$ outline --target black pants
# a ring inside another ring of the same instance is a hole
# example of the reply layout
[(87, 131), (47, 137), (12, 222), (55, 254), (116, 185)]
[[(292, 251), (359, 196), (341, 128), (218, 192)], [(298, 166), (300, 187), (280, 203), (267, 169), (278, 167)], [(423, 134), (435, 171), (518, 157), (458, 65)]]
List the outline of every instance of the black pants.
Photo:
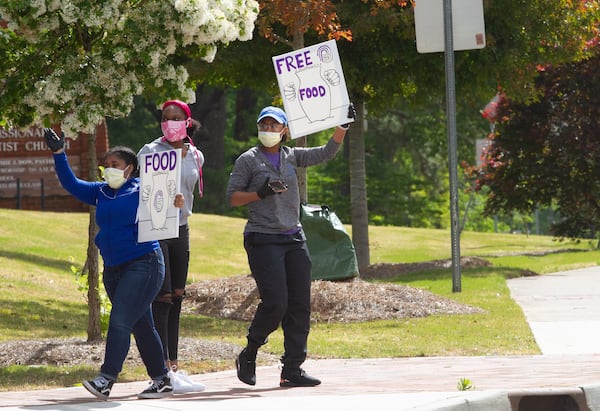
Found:
[(160, 240), (160, 245), (163, 252), (165, 263), (165, 280), (162, 286), (159, 294), (172, 293), (177, 289), (184, 289), (186, 284), (188, 273), (190, 252), (189, 229), (188, 225), (183, 225), (179, 227), (179, 236), (175, 238)]
[(291, 235), (276, 235), (256, 233), (250, 233), (245, 236), (244, 244), (248, 257), (249, 265), (257, 286), (261, 300), (248, 331), (248, 343), (259, 346), (267, 342), (267, 337), (281, 325), (284, 335), (284, 354), (281, 360), (286, 368), (299, 368), (306, 358), (308, 333), (310, 328), (311, 270), (312, 264), (303, 232)]
[(165, 278), (160, 291), (152, 306), (154, 322), (162, 343), (165, 360), (174, 361), (178, 360), (178, 351), (180, 320), (182, 301), (188, 274), (190, 250), (189, 239), (189, 228), (186, 224), (179, 227), (179, 237), (160, 241), (160, 245), (164, 255), (165, 265)]

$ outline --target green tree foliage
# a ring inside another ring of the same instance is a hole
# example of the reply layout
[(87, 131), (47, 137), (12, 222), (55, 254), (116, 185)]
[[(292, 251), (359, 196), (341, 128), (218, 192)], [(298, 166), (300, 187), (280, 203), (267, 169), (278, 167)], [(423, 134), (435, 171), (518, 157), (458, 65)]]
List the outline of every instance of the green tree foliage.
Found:
[[(445, 135), (443, 102), (441, 97), (431, 98), (427, 106), (390, 107), (387, 113), (368, 121), (365, 152), (367, 173), (369, 220), (370, 224), (447, 228), (449, 223), (448, 168), (447, 146), (445, 142)], [(312, 169), (309, 178), (309, 198), (325, 203), (335, 210), (343, 221), (350, 221), (348, 174), (348, 158), (340, 154), (336, 160)], [(462, 106), (458, 112), (459, 120), (458, 156), (461, 161), (471, 164), (475, 161), (474, 139), (485, 135), (489, 128), (487, 121), (482, 119), (476, 107)], [(482, 226), (479, 208), (473, 207), (480, 197), (470, 199), (468, 194), (461, 197), (461, 209), (465, 210), (471, 200), (467, 227)], [(315, 136), (308, 139), (312, 146), (320, 141)], [(470, 182), (463, 178), (461, 183), (466, 191)], [(493, 228), (491, 220), (484, 226)]]
[(161, 135), (159, 120), (147, 106), (142, 98), (139, 96), (134, 99), (134, 106), (130, 114), (126, 117), (119, 119), (107, 119), (107, 123), (110, 146), (123, 145), (130, 147), (137, 152), (142, 146), (152, 139)]
[(571, 237), (587, 237), (597, 235), (600, 224), (600, 113), (600, 54), (596, 56), (579, 62), (547, 67), (541, 70), (536, 82), (536, 87), (541, 97), (539, 101), (529, 104), (520, 103), (507, 99), (500, 106), (498, 116), (500, 120), (488, 151), (485, 165), (472, 173), (477, 179), (478, 187), (489, 187), (486, 209), (487, 214), (502, 212), (518, 211), (532, 213), (537, 207), (555, 205), (562, 218), (551, 227), (556, 236)]

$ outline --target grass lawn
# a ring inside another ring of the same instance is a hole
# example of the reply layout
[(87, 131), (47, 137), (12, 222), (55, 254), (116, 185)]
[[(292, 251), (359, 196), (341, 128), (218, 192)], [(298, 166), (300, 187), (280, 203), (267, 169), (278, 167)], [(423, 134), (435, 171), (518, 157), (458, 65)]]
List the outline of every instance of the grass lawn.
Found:
[[(461, 256), (480, 256), (490, 261), (492, 267), (461, 269), (461, 292), (453, 293), (451, 269), (434, 270), (392, 278), (385, 281), (421, 288), (456, 301), (483, 309), (481, 314), (440, 316), (346, 324), (319, 323), (312, 325), (309, 348), (311, 358), (365, 358), (418, 356), (535, 354), (540, 353), (520, 308), (511, 298), (505, 279), (517, 276), (525, 269), (541, 274), (598, 265), (600, 261), (600, 252), (594, 248), (595, 242), (560, 242), (550, 237), (466, 232), (461, 235)], [(83, 213), (57, 213), (0, 209), (0, 340), (86, 337), (87, 307), (84, 293), (74, 275), (84, 264), (87, 245), (88, 215)], [(212, 215), (196, 214), (190, 220), (191, 255), (189, 280), (192, 282), (250, 273), (242, 245), (242, 232), (245, 220)], [(370, 228), (371, 263), (407, 263), (451, 258), (450, 231), (379, 226)], [(28, 367), (14, 365), (0, 368), (0, 390), (34, 388), (51, 381), (54, 386), (67, 386), (94, 375), (96, 371), (85, 367)], [(182, 336), (244, 344), (247, 323), (199, 316), (185, 316), (182, 320)], [(277, 330), (264, 348), (277, 355), (281, 354), (282, 334)], [(187, 366), (188, 372), (199, 373), (222, 368), (231, 368), (231, 364), (207, 364)], [(145, 379), (144, 370), (130, 370), (123, 374), (121, 381)]]

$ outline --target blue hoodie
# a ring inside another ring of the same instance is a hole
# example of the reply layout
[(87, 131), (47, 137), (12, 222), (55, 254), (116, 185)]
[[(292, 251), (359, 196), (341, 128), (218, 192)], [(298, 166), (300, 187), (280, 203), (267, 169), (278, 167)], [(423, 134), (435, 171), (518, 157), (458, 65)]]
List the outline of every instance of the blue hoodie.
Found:
[(158, 241), (138, 242), (138, 233), (137, 216), (140, 186), (138, 178), (132, 178), (126, 181), (124, 185), (117, 190), (112, 189), (104, 182), (90, 182), (78, 179), (74, 174), (69, 164), (65, 153), (54, 154), (55, 169), (62, 186), (71, 194), (79, 200), (87, 204), (96, 206), (96, 222), (100, 230), (95, 238), (95, 243), (99, 249), (105, 266), (115, 266), (130, 261), (147, 254), (160, 247)]

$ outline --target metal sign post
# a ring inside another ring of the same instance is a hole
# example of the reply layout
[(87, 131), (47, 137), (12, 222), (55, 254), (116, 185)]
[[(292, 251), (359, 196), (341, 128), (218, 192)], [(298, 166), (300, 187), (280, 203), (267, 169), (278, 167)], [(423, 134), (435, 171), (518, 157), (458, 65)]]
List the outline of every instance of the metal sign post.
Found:
[[(449, 165), (451, 228), (452, 278), (452, 292), (461, 292), (459, 211), (458, 198), (456, 105), (454, 54), (456, 50), (480, 49), (485, 47), (485, 32), (482, 0), (453, 0), (444, 0), (442, 9), (438, 0), (415, 0), (415, 27), (418, 53), (445, 52), (446, 97), (447, 101), (447, 130)], [(443, 25), (443, 33), (440, 29)]]
[(452, 18), (452, 0), (444, 0), (444, 14), (445, 62), (446, 88), (447, 125), (449, 167), (450, 197), (451, 225), (452, 280), (452, 292), (461, 292), (460, 242), (458, 203), (457, 149), (456, 105), (455, 75)]

